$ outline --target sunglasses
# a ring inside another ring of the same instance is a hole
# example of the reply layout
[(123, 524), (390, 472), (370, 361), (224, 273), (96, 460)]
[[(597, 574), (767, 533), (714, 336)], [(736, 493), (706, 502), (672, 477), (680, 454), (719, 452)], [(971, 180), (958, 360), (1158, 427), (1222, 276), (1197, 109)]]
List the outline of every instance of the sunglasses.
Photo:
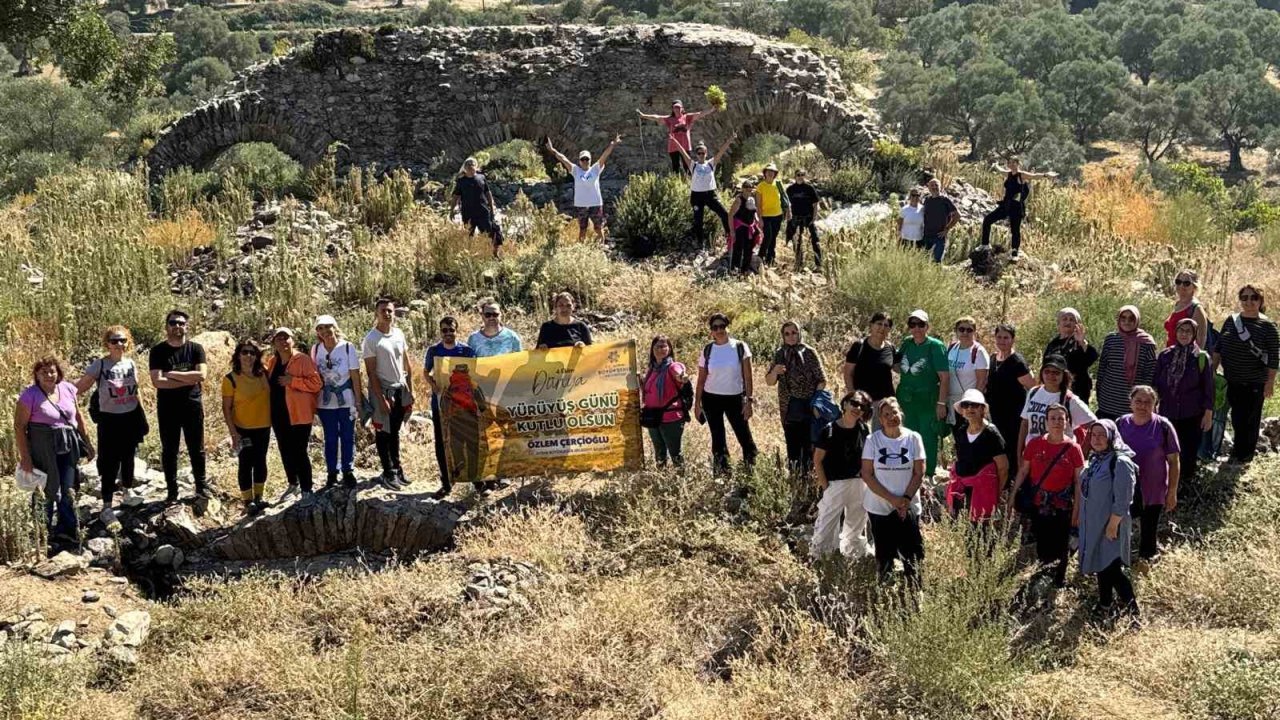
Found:
[(1178, 279), (1174, 281), (1176, 286), (1185, 287), (1194, 285), (1194, 281), (1183, 279)]
[(910, 320), (907, 324), (909, 328), (921, 328), (928, 327), (926, 323), (916, 320)]
[(713, 331), (721, 331), (727, 329), (728, 326), (724, 324), (714, 324), (709, 327)]
[(967, 410), (984, 407), (983, 405), (978, 403), (972, 402), (961, 402), (959, 406), (961, 410)]
[(118, 345), (122, 346), (127, 344), (127, 338), (109, 338), (107, 342), (111, 345)]
[(482, 313), (482, 317), (487, 318), (495, 318), (499, 317), (499, 313), (495, 311), (487, 311)]
[(845, 403), (843, 406), (864, 413), (868, 413), (872, 409), (870, 405), (851, 401)]
[(1241, 294), (1238, 299), (1242, 302), (1261, 302), (1263, 298), (1259, 295), (1255, 294)]
[(966, 334), (974, 332), (975, 328), (971, 327), (963, 327), (957, 326), (955, 329), (956, 332)]
[(186, 320), (181, 320), (173, 319), (168, 321), (168, 325), (172, 327), (184, 327), (188, 324)]

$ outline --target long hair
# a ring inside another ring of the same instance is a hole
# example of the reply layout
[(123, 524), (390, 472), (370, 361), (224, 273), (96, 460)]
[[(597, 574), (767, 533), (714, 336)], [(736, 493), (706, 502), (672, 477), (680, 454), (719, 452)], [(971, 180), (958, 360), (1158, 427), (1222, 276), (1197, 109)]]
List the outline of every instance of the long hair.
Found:
[[(236, 346), (232, 357), (230, 370), (232, 374), (250, 374), (254, 376), (261, 376), (265, 374), (265, 371), (262, 359), (263, 352), (261, 347), (255, 342), (249, 339), (245, 339), (240, 341)], [(242, 372), (240, 363), (241, 351), (246, 348), (254, 350), (256, 354), (253, 365), (249, 373)]]
[(669, 348), (669, 356), (673, 363), (676, 359), (674, 343), (666, 335), (658, 334), (652, 338), (649, 350), (648, 367), (650, 371), (654, 370), (658, 364), (654, 353), (654, 349), (657, 344), (661, 342), (666, 342)]

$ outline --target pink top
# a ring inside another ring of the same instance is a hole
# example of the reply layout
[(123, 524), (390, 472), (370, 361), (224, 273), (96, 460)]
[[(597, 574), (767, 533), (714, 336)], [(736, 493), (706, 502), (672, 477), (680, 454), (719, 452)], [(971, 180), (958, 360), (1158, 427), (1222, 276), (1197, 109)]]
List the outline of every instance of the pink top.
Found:
[(663, 415), (662, 423), (677, 422), (683, 419), (683, 413), (680, 403), (676, 400), (679, 395), (679, 385), (676, 378), (686, 372), (686, 367), (681, 363), (672, 361), (666, 370), (667, 374), (663, 387), (663, 392), (659, 393), (658, 385), (659, 373), (651, 371), (647, 372), (642, 383), (642, 395), (643, 406), (647, 408), (670, 407)]
[(70, 427), (74, 425), (77, 409), (77, 388), (71, 383), (63, 380), (57, 387), (53, 394), (47, 397), (38, 384), (31, 385), (20, 395), (19, 402), (31, 409), (30, 423), (59, 428)]
[(667, 115), (662, 120), (669, 130), (667, 152), (672, 153), (678, 152), (681, 147), (687, 152), (692, 152), (690, 129), (693, 123), (700, 117), (702, 113), (684, 113), (678, 117)]

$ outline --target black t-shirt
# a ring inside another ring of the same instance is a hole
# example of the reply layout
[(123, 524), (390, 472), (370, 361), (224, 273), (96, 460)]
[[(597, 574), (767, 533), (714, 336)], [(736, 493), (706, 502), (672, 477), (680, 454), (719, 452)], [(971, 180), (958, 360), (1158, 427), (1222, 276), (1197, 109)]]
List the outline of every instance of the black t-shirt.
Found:
[(590, 328), (583, 321), (576, 321), (562, 325), (551, 319), (541, 325), (535, 345), (549, 348), (570, 347), (581, 341), (584, 345), (592, 345), (592, 338)]
[(948, 219), (953, 212), (959, 212), (951, 199), (944, 195), (926, 195), (923, 204), (923, 232), (925, 236), (932, 236), (941, 234), (945, 232)]
[(892, 345), (886, 341), (878, 351), (863, 340), (853, 342), (844, 359), (855, 365), (853, 389), (867, 392), (875, 402), (895, 394), (892, 375), (892, 370), (895, 363), (895, 352)]
[(461, 211), (464, 216), (470, 217), (487, 213), (489, 209), (488, 204), (488, 193), (486, 181), (483, 173), (478, 172), (473, 176), (468, 178), (465, 174), (458, 177), (455, 183), (454, 194), (461, 197)]
[(1030, 194), (1030, 184), (1019, 174), (1008, 173), (1004, 182), (1004, 196), (1001, 201), (1004, 206), (1019, 210), (1023, 209)]
[(802, 218), (813, 218), (815, 209), (819, 201), (819, 197), (816, 188), (808, 183), (794, 183), (787, 187), (786, 191), (791, 207), (793, 217)]
[(988, 424), (971, 443), (968, 437), (968, 427), (966, 423), (953, 429), (956, 448), (956, 473), (962, 477), (974, 476), (998, 456), (1005, 454), (1005, 441), (994, 425)]
[[(187, 340), (182, 345), (175, 347), (166, 342), (162, 342), (151, 348), (149, 356), (149, 370), (161, 370), (163, 373), (194, 371), (198, 365), (206, 363), (206, 357), (204, 349), (200, 344)], [(200, 402), (202, 396), (201, 383), (187, 387), (163, 389), (157, 390), (157, 403), (171, 403), (185, 401)]]
[(987, 386), (986, 398), (992, 419), (998, 425), (1017, 424), (1026, 399), (1026, 390), (1018, 380), (1029, 373), (1030, 369), (1020, 353), (1015, 352), (1002, 361), (992, 357)]
[(870, 432), (865, 423), (859, 422), (852, 428), (841, 427), (837, 422), (833, 422), (820, 435), (815, 447), (825, 450), (822, 466), (828, 481), (841, 480), (860, 477), (863, 447)]
[(272, 369), (268, 379), (270, 396), (270, 410), (271, 418), (273, 426), (291, 425), (286, 399), (286, 388), (279, 383), (279, 378), (286, 374), (286, 363), (277, 361)]

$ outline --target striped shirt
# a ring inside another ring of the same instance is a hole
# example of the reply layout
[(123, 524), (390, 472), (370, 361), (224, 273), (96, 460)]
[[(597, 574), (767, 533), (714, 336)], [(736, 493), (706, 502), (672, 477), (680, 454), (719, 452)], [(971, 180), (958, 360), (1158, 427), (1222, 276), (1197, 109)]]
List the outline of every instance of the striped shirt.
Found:
[(1221, 367), (1228, 382), (1259, 384), (1266, 383), (1268, 369), (1277, 369), (1280, 358), (1280, 339), (1275, 322), (1261, 314), (1258, 318), (1239, 318), (1255, 347), (1266, 355), (1266, 362), (1255, 356), (1249, 341), (1242, 340), (1230, 316), (1224, 322), (1216, 351), (1221, 357)]
[(1102, 417), (1118, 417), (1131, 413), (1129, 394), (1134, 385), (1153, 385), (1156, 365), (1156, 348), (1154, 344), (1144, 343), (1139, 346), (1137, 370), (1132, 383), (1127, 382), (1124, 365), (1125, 353), (1124, 338), (1117, 332), (1112, 331), (1104, 340), (1098, 365), (1096, 392), (1098, 412)]

